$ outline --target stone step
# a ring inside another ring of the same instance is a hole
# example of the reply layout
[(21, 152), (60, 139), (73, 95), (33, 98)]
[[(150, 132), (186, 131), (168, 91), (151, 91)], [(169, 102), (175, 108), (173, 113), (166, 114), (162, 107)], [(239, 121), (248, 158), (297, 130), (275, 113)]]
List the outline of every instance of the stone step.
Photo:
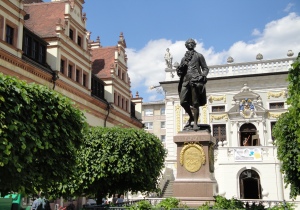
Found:
[(162, 197), (165, 198), (169, 197), (173, 197), (173, 182), (169, 180), (168, 180), (162, 192)]

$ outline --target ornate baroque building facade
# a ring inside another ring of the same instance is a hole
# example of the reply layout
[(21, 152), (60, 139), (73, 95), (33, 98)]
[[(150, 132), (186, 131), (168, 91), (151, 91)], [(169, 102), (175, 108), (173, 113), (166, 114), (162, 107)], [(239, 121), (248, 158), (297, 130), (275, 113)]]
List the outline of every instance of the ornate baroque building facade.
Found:
[[(201, 114), (198, 124), (209, 124), (211, 128), (211, 133), (215, 138), (216, 142), (215, 151), (215, 165), (214, 176), (218, 185), (215, 193), (230, 198), (234, 197), (240, 199), (278, 201), (289, 200), (289, 189), (284, 188), (283, 176), (280, 170), (280, 163), (277, 157), (277, 152), (272, 135), (272, 129), (281, 114), (287, 111), (287, 81), (288, 69), (295, 58), (290, 51), (287, 58), (270, 60), (258, 60), (253, 62), (239, 63), (230, 63), (223, 65), (209, 66), (210, 71), (206, 85), (207, 95), (207, 104), (200, 108)], [(176, 177), (177, 159), (177, 148), (172, 138), (182, 130), (189, 117), (180, 105), (177, 89), (179, 79), (174, 69), (167, 68), (165, 81), (159, 83), (166, 93), (165, 100), (166, 134), (165, 145), (168, 151), (166, 162), (166, 170), (164, 177)], [(161, 179), (166, 182), (166, 178)]]
[(90, 40), (90, 32), (86, 28), (87, 15), (82, 12), (84, 0), (53, 0), (47, 4), (41, 0), (1, 0), (0, 5), (0, 72), (31, 82), (42, 84), (72, 99), (79, 108), (83, 110), (88, 122), (91, 126), (116, 126), (142, 128), (141, 117), (141, 108), (142, 98), (138, 96), (133, 98), (130, 91), (130, 79), (128, 74), (125, 37), (121, 33), (115, 47), (101, 47), (99, 38), (95, 41)]

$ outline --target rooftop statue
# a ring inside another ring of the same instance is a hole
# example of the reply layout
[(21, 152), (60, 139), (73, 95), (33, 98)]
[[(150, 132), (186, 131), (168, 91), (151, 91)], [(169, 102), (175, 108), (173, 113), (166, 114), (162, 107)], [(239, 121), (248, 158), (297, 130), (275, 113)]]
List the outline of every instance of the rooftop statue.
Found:
[(172, 60), (173, 58), (170, 52), (169, 53), (169, 48), (167, 48), (166, 51), (164, 58), (165, 58), (167, 68), (173, 69), (172, 68)]

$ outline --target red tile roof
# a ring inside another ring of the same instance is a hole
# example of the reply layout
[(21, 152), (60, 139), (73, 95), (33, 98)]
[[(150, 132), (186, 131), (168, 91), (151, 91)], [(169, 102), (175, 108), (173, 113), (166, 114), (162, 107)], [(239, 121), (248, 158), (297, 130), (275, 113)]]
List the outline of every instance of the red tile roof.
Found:
[(48, 3), (42, 3), (24, 4), (24, 9), (26, 13), (30, 15), (29, 19), (25, 21), (25, 26), (32, 31), (38, 34), (42, 37), (44, 38), (49, 37), (55, 37), (56, 35), (56, 24), (60, 18), (62, 22), (64, 21), (65, 7), (65, 2), (50, 2)]
[(92, 49), (92, 73), (96, 75), (97, 75), (97, 77), (101, 79), (106, 78), (110, 78), (111, 76), (110, 70), (113, 65), (114, 67), (115, 55), (116, 50), (117, 52), (117, 47), (99, 47), (101, 48), (96, 48)]

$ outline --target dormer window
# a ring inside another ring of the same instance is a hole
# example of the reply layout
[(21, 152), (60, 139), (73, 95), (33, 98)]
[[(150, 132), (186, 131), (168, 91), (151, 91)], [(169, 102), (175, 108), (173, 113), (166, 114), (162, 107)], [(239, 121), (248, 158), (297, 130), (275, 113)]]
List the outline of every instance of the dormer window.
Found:
[(24, 33), (23, 40), (23, 44), (22, 48), (24, 53), (23, 55), (43, 65), (45, 65), (46, 61), (46, 49), (47, 43), (27, 30), (25, 28)]
[(37, 42), (34, 40), (33, 39), (32, 46), (32, 58), (35, 59), (36, 59), (38, 54), (37, 55), (38, 50), (37, 46), (38, 48), (38, 46)]
[(27, 56), (28, 55), (31, 53), (31, 37), (30, 37), (27, 35), (25, 35), (24, 41), (23, 45), (24, 43), (24, 52)]
[(46, 47), (42, 45), (39, 45), (39, 49), (38, 53), (39, 51), (38, 60), (40, 63), (44, 63), (45, 61), (46, 56), (45, 58), (46, 52)]

